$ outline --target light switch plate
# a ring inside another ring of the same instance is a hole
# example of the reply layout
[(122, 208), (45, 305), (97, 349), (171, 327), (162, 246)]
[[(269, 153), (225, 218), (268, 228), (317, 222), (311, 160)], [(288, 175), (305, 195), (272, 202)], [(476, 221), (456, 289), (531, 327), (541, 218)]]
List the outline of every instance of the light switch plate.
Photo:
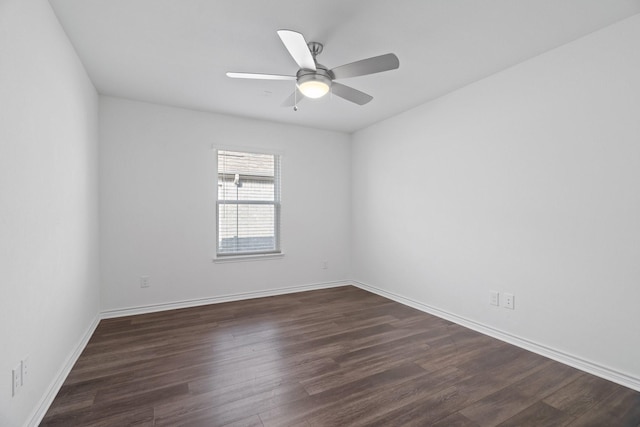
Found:
[(495, 291), (490, 291), (490, 304), (495, 306), (499, 306), (499, 292)]
[(22, 378), (21, 374), (22, 368), (21, 363), (20, 363), (13, 368), (12, 373), (12, 396), (16, 396), (19, 392), (22, 386)]

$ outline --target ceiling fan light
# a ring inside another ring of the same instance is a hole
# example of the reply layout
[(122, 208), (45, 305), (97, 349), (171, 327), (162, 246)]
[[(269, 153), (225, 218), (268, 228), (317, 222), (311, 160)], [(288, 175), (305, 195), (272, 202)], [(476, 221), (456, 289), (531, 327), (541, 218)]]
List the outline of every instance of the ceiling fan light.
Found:
[(298, 77), (298, 88), (305, 97), (316, 99), (322, 97), (328, 93), (330, 88), (331, 80), (327, 77), (321, 74), (307, 74)]
[(299, 85), (299, 88), (303, 95), (309, 98), (320, 98), (327, 94), (329, 90), (329, 86), (325, 83), (321, 81), (308, 81)]

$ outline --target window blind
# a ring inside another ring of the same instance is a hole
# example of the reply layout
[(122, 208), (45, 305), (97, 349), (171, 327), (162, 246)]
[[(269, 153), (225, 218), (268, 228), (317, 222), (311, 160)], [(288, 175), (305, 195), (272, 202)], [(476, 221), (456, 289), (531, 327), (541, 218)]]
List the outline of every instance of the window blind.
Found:
[(219, 150), (217, 154), (218, 171), (217, 228), (217, 252), (218, 256), (275, 253), (280, 252), (280, 240), (279, 236), (280, 222), (280, 155)]

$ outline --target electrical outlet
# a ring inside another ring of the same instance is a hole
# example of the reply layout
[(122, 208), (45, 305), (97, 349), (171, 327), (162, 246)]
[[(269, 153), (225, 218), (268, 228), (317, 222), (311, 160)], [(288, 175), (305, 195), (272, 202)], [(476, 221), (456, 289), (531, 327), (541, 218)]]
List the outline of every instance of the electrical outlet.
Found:
[(322, 262), (322, 269), (328, 269), (328, 260), (327, 262), (326, 260)]
[(140, 279), (140, 287), (142, 288), (146, 288), (150, 287), (150, 277), (148, 276), (141, 276)]
[(22, 369), (22, 363), (19, 363), (12, 371), (12, 396), (16, 396), (19, 392), (22, 386), (22, 375), (21, 377)]
[(495, 306), (499, 306), (499, 293), (496, 291), (490, 291), (490, 304)]
[(503, 296), (504, 301), (504, 305), (503, 306), (508, 309), (512, 309), (512, 311), (515, 307), (515, 298), (513, 294), (504, 293)]
[(27, 382), (29, 375), (30, 364), (29, 360), (29, 356), (28, 356), (23, 359), (21, 364), (22, 366), (21, 374), (22, 378), (21, 384), (24, 386)]

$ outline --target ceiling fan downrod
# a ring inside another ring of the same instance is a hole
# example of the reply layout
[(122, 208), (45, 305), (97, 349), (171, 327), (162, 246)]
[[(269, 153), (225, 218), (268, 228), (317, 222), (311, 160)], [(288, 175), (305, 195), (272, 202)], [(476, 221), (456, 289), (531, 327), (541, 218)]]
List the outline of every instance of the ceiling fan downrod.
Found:
[(323, 49), (323, 44), (322, 44), (318, 42), (312, 42), (314, 41), (306, 43), (312, 55), (315, 63), (316, 61), (317, 63), (316, 56), (322, 53)]

